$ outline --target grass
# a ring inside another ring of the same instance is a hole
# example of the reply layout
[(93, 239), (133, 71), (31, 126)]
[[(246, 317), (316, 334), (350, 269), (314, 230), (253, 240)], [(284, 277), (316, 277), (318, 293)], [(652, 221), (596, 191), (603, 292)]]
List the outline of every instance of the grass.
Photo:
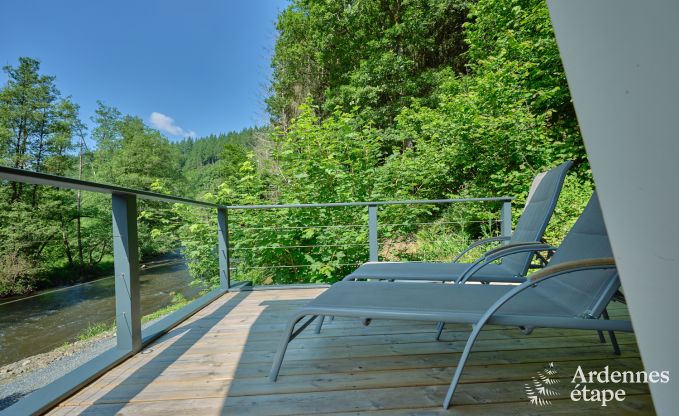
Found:
[[(173, 294), (172, 303), (160, 309), (142, 317), (141, 323), (144, 324), (160, 318), (185, 306), (190, 302), (180, 293)], [(86, 341), (105, 334), (114, 334), (116, 327), (114, 322), (99, 322), (101, 323), (91, 324), (77, 336), (77, 341)]]
[(115, 323), (101, 322), (102, 323), (91, 324), (83, 331), (77, 336), (77, 341), (85, 341), (96, 337), (105, 333), (112, 333), (115, 329)]
[(177, 293), (173, 295), (172, 303), (150, 314), (143, 316), (141, 320), (142, 324), (158, 319), (187, 305), (190, 302), (182, 295)]

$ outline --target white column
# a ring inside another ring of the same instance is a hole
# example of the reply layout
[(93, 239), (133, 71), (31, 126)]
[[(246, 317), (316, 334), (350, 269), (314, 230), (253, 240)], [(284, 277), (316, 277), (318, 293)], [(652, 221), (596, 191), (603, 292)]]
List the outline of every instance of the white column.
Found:
[(565, 69), (602, 207), (645, 368), (649, 370), (670, 370), (671, 381), (667, 384), (653, 383), (650, 387), (657, 414), (675, 414), (679, 406), (679, 358), (678, 354), (679, 338), (679, 203), (679, 1), (589, 0), (547, 0)]

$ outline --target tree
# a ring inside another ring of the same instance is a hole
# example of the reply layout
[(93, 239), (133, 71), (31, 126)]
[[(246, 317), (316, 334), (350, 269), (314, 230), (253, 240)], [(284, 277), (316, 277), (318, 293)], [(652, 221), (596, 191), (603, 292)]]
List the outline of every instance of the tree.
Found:
[(101, 101), (97, 101), (97, 106), (94, 116), (90, 119), (95, 123), (95, 127), (92, 132), (92, 138), (95, 142), (97, 151), (94, 154), (94, 164), (99, 173), (97, 180), (105, 182), (114, 180), (114, 174), (111, 161), (115, 154), (120, 148), (121, 144), (120, 129), (120, 125), (122, 121), (122, 115), (120, 111), (114, 107), (108, 106)]
[[(181, 187), (182, 176), (179, 167), (179, 153), (160, 132), (149, 127), (138, 117), (124, 116), (115, 108), (99, 102), (93, 121), (96, 123), (92, 135), (98, 145), (94, 155), (94, 180), (135, 189), (166, 193), (176, 193)], [(141, 254), (146, 257), (176, 250), (177, 240), (173, 231), (176, 227), (171, 208), (164, 203), (141, 200), (139, 204), (139, 229)], [(98, 219), (94, 225), (95, 229), (105, 234), (110, 233), (110, 221), (110, 203), (94, 195), (89, 197), (86, 204), (90, 212), (96, 213)], [(102, 249), (111, 250), (103, 238), (96, 238), (97, 243)], [(102, 257), (94, 255), (94, 260)]]
[[(78, 106), (68, 98), (62, 98), (55, 84), (54, 76), (40, 75), (40, 62), (30, 58), (20, 58), (18, 66), (7, 66), (3, 68), (8, 78), (7, 84), (0, 90), (0, 137), (3, 163), (12, 167), (62, 175), (68, 173), (74, 164), (69, 152), (72, 148), (72, 137), (82, 125), (78, 118)], [(8, 186), (2, 186), (2, 206), (3, 215), (0, 221), (0, 232), (4, 240), (13, 242), (2, 246), (0, 253), (4, 263), (18, 265), (9, 269), (14, 270), (11, 281), (23, 283), (13, 286), (12, 292), (30, 290), (37, 275), (44, 263), (51, 263), (55, 258), (46, 258), (53, 245), (58, 244), (72, 266), (73, 260), (67, 230), (70, 223), (76, 218), (70, 210), (74, 201), (72, 192), (34, 185), (29, 187), (13, 182)]]
[(461, 73), (465, 71), (464, 52), (466, 48), (461, 25), (465, 22), (468, 2), (463, 0), (363, 1), (297, 0), (279, 15), (276, 28), (279, 34), (272, 61), (273, 77), (270, 96), (267, 101), (274, 122), (284, 128), (298, 113), (299, 107), (309, 96), (317, 106), (318, 114), (324, 116), (333, 113), (337, 107), (345, 111), (357, 108), (366, 113), (380, 127), (389, 127), (401, 107), (408, 104), (413, 97), (426, 98), (433, 88), (436, 78), (432, 71), (448, 66)]
[[(425, 1), (358, 1), (294, 0), (277, 18), (278, 37), (272, 62), (273, 74), (268, 104), (274, 125), (268, 158), (244, 161), (237, 180), (222, 184), (219, 194), (220, 201), (232, 203), (284, 203), (403, 199), (435, 199), (456, 196), (517, 196), (515, 207), (519, 210), (534, 174), (570, 158), (576, 161), (575, 174), (568, 178), (555, 223), (568, 223), (577, 215), (591, 192), (590, 174), (544, 1), (533, 0)], [(332, 247), (331, 242), (365, 241), (360, 233), (325, 228), (320, 232), (308, 224), (364, 223), (364, 219), (352, 213), (296, 211), (240, 212), (233, 220), (253, 231), (234, 232), (239, 267), (267, 271), (267, 265), (284, 265), (288, 271), (248, 273), (250, 277), (282, 282), (336, 279), (343, 271), (338, 255), (348, 263), (361, 260), (361, 252)], [(466, 237), (477, 237), (491, 231), (497, 206), (453, 207), (443, 210), (428, 206), (418, 209), (386, 208), (380, 211), (380, 223), (405, 225), (400, 234), (384, 225), (379, 234), (407, 248), (384, 253), (392, 258), (417, 256), (437, 242), (452, 241), (447, 250), (435, 251), (442, 258), (450, 257)], [(265, 228), (290, 224), (291, 231), (279, 234)], [(562, 238), (564, 229), (556, 226), (547, 236), (556, 240)], [(410, 224), (441, 221), (433, 226), (419, 229)], [(463, 237), (454, 241), (445, 238), (452, 230)], [(453, 222), (461, 224), (457, 228), (441, 225)], [(306, 261), (308, 268), (295, 268)]]
[[(1, 136), (3, 141), (1, 145), (4, 163), (12, 167), (58, 174), (63, 174), (68, 167), (65, 161), (67, 151), (71, 149), (71, 139), (78, 115), (78, 106), (72, 103), (69, 98), (62, 99), (54, 83), (54, 76), (39, 75), (40, 64), (38, 60), (21, 57), (18, 67), (6, 66), (2, 70), (7, 74), (8, 82), (0, 92), (0, 122), (5, 133)], [(22, 196), (24, 189), (23, 184), (13, 183), (10, 201), (16, 201)], [(37, 202), (37, 188), (33, 187), (31, 198), (34, 206)]]

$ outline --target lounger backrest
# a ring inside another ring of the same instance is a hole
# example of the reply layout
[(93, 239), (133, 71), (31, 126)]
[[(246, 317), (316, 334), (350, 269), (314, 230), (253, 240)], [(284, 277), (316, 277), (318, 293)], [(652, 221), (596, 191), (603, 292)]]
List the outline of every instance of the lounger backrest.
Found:
[(547, 174), (547, 170), (546, 172), (542, 172), (537, 175), (536, 176), (533, 181), (529, 190), (529, 192), (526, 201), (530, 201), (533, 195), (539, 186), (542, 180), (545, 176)]
[[(533, 182), (526, 205), (514, 231), (511, 237), (510, 243), (539, 241), (543, 236), (556, 205), (567, 173), (573, 162), (567, 161), (548, 171), (537, 175)], [(504, 258), (502, 264), (517, 276), (525, 276), (533, 256), (531, 253), (521, 253)]]
[[(595, 270), (578, 272), (553, 278), (535, 288), (552, 301), (572, 312), (574, 316), (592, 315), (597, 316), (618, 287), (617, 270)], [(570, 261), (592, 258), (613, 257), (598, 198), (595, 192), (582, 214), (567, 235), (547, 267)]]

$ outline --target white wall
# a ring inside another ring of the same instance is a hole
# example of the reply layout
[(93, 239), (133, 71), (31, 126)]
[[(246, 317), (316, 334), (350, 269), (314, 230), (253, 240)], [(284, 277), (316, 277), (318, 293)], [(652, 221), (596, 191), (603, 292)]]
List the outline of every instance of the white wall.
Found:
[(678, 414), (679, 404), (679, 1), (585, 0), (548, 0), (552, 20), (600, 199), (644, 364), (647, 370), (670, 370), (671, 383), (650, 386), (657, 414)]

